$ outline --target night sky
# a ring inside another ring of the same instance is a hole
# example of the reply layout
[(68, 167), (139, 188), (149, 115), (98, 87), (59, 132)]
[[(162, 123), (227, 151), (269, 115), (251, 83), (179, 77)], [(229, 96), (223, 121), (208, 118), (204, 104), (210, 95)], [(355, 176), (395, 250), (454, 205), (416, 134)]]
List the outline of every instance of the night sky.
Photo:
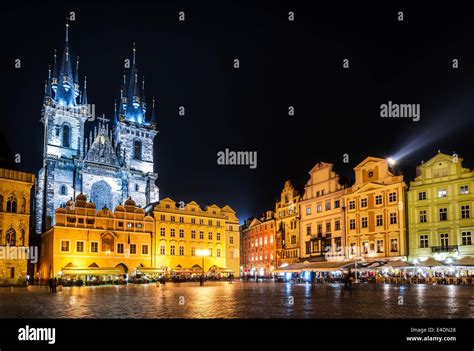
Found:
[[(407, 5), (385, 2), (321, 5), (306, 8), (289, 1), (285, 3), (265, 2), (241, 4), (234, 2), (173, 2), (129, 3), (97, 2), (88, 4), (47, 2), (40, 4), (9, 2), (0, 11), (0, 30), (2, 34), (1, 77), (1, 152), (22, 155), (17, 169), (37, 174), (42, 165), (43, 126), (40, 122), (44, 83), (55, 48), (62, 55), (66, 15), (74, 10), (77, 20), (70, 23), (70, 45), (73, 56), (79, 55), (81, 80), (87, 74), (89, 102), (96, 104), (96, 113), (112, 116), (114, 99), (118, 97), (123, 71), (123, 61), (131, 56), (132, 43), (136, 41), (139, 76), (144, 75), (149, 106), (153, 95), (158, 99), (158, 135), (155, 140), (155, 166), (162, 198), (232, 206), (241, 220), (272, 208), (286, 179), (290, 179), (301, 190), (308, 177), (307, 172), (319, 161), (331, 162), (342, 175), (353, 177), (352, 168), (369, 155), (383, 157), (411, 151), (399, 160), (399, 170), (412, 180), (417, 164), (434, 156), (438, 149), (446, 153), (456, 152), (465, 159), (464, 166), (474, 167), (473, 137), (474, 97), (474, 29), (471, 10), (460, 5), (436, 5), (429, 2)], [(421, 118), (418, 123), (408, 119), (381, 119), (379, 105), (389, 102), (421, 104)], [(217, 152), (227, 149), (238, 151), (258, 151), (258, 165), (255, 170), (245, 166), (217, 166)], [(178, 22), (178, 11), (185, 11), (186, 22)], [(14, 69), (15, 58), (22, 59), (22, 69)], [(295, 22), (288, 22), (288, 11), (295, 11)], [(178, 116), (179, 105), (186, 108), (186, 116)], [(342, 164), (343, 154), (350, 154), (350, 163)], [(459, 59), (459, 69), (452, 69), (452, 59)], [(288, 106), (295, 106), (295, 116), (288, 116)], [(347, 57), (351, 68), (344, 69), (341, 62)], [(404, 22), (397, 21), (398, 11), (404, 11)], [(234, 69), (232, 61), (240, 59), (240, 69)]]

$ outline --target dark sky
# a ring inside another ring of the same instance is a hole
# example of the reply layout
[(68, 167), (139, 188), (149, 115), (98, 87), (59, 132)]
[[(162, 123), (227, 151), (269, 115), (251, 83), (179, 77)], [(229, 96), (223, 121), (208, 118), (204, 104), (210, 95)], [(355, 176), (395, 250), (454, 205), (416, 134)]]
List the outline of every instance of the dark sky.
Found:
[[(352, 168), (368, 155), (385, 157), (406, 150), (412, 151), (398, 161), (408, 179), (413, 177), (416, 164), (434, 155), (438, 149), (448, 153), (455, 151), (467, 160), (464, 165), (474, 167), (473, 139), (474, 95), (474, 29), (471, 10), (460, 5), (436, 5), (428, 2), (406, 5), (396, 2), (364, 2), (306, 7), (272, 1), (248, 4), (227, 1), (213, 2), (202, 1), (141, 3), (129, 1), (124, 4), (109, 2), (80, 3), (52, 2), (30, 4), (17, 1), (6, 4), (0, 11), (0, 29), (2, 33), (1, 80), (3, 154), (7, 148), (23, 157), (18, 169), (35, 173), (42, 167), (42, 126), (40, 118), (44, 83), (54, 48), (62, 52), (65, 18), (70, 11), (76, 12), (76, 21), (70, 24), (70, 43), (73, 54), (81, 57), (80, 74), (88, 76), (89, 102), (96, 104), (96, 113), (112, 115), (114, 98), (119, 94), (124, 59), (130, 56), (132, 42), (136, 42), (139, 73), (145, 75), (148, 103), (154, 94), (158, 100), (158, 127), (160, 132), (156, 139), (155, 161), (161, 197), (232, 206), (242, 220), (272, 207), (285, 180), (290, 179), (301, 189), (307, 178), (307, 173), (317, 161), (333, 162), (343, 175), (353, 177)], [(379, 118), (380, 104), (388, 102), (421, 104), (421, 121)], [(237, 151), (258, 151), (258, 167), (254, 170), (244, 166), (218, 166), (216, 153), (227, 148)], [(178, 11), (185, 11), (186, 22), (178, 22)], [(178, 116), (178, 106), (186, 106), (186, 116)], [(295, 22), (287, 21), (288, 11), (295, 11)], [(15, 58), (22, 59), (22, 69), (14, 69)], [(404, 11), (404, 22), (397, 21), (397, 11)], [(241, 69), (233, 69), (234, 58), (240, 59)], [(350, 69), (342, 69), (342, 61), (350, 59)], [(350, 156), (350, 164), (341, 163), (345, 152)], [(452, 69), (453, 58), (459, 59), (460, 68)], [(295, 106), (295, 116), (288, 116), (289, 105)]]

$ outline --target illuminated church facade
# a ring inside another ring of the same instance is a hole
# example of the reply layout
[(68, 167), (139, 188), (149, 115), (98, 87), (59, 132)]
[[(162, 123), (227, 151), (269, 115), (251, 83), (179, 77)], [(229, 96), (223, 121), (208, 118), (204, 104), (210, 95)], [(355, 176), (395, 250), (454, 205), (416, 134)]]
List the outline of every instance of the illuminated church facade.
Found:
[(70, 53), (68, 33), (68, 24), (66, 24), (66, 35), (64, 51), (60, 62), (56, 62), (55, 53), (53, 70), (49, 69), (48, 78), (45, 85), (45, 94), (41, 120), (44, 126), (43, 166), (39, 172), (36, 189), (35, 218), (35, 230), (38, 235), (54, 225), (55, 209), (65, 207), (67, 202), (80, 194), (90, 194), (89, 202), (95, 203), (98, 210), (104, 208), (113, 209), (131, 196), (140, 207), (159, 200), (159, 190), (156, 185), (157, 175), (154, 171), (154, 159), (153, 152), (154, 138), (158, 132), (154, 99), (151, 111), (146, 107), (144, 81), (139, 82), (134, 48), (128, 71), (124, 73), (118, 109), (116, 103), (113, 118), (95, 117), (95, 106), (89, 103), (87, 93), (87, 81), (85, 76), (81, 87), (79, 76), (79, 59), (74, 64)]

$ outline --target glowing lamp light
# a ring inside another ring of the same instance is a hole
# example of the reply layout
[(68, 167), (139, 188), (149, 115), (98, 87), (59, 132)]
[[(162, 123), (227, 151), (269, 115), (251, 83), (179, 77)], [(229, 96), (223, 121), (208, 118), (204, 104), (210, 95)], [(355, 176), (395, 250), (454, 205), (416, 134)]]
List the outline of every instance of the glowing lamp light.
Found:
[(452, 273), (454, 272), (454, 269), (451, 265), (448, 269), (449, 272)]
[(394, 166), (396, 164), (396, 160), (394, 158), (390, 157), (387, 159), (389, 165), (392, 166)]
[(418, 259), (414, 259), (413, 262), (413, 264), (417, 265), (419, 263)]
[(202, 257), (210, 256), (210, 251), (208, 250), (202, 249), (198, 249), (200, 250), (196, 250), (196, 255)]
[(291, 273), (289, 272), (287, 272), (285, 276), (286, 278), (286, 280), (290, 280), (291, 278)]
[(451, 258), (447, 258), (445, 262), (448, 264), (451, 264), (452, 263), (452, 259)]

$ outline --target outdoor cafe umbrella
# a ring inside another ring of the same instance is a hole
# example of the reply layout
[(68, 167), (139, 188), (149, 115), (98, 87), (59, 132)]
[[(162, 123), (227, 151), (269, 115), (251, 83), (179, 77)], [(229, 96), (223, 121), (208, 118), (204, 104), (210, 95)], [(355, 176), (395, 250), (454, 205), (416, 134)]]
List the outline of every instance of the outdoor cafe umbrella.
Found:
[(453, 262), (453, 265), (458, 266), (474, 266), (474, 258), (469, 256), (467, 256), (455, 262)]
[(432, 267), (436, 267), (445, 266), (443, 263), (436, 260), (432, 258), (428, 258), (427, 260), (420, 262), (419, 262), (418, 266), (423, 267), (428, 267), (431, 269)]

